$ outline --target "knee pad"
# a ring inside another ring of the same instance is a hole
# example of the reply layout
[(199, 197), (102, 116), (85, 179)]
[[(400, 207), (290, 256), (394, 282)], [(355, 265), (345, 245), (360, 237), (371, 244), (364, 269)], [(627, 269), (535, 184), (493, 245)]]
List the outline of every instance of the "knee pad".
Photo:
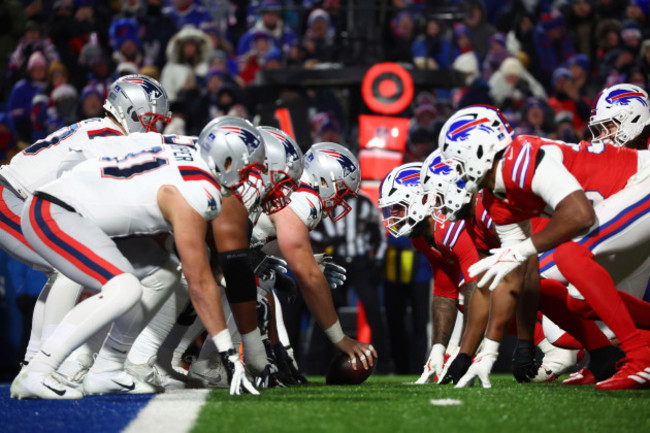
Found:
[(225, 289), (227, 298), (230, 303), (254, 302), (257, 298), (257, 287), (247, 248), (223, 253), (219, 253), (219, 261), (227, 285)]

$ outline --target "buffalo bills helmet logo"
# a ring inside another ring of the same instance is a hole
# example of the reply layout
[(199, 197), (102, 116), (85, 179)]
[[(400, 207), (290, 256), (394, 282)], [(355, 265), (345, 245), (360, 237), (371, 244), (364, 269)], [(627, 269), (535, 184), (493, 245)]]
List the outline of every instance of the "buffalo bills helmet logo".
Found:
[(453, 168), (445, 162), (443, 161), (441, 156), (437, 156), (431, 163), (428, 168), (430, 172), (436, 175), (448, 175), (453, 172)]
[(353, 162), (349, 157), (342, 153), (334, 151), (326, 150), (320, 150), (318, 151), (333, 158), (340, 164), (343, 170), (343, 175), (346, 176), (349, 174), (354, 172), (357, 168)]
[(234, 126), (219, 126), (219, 130), (221, 130), (226, 133), (233, 133), (239, 136), (246, 146), (250, 153), (259, 147), (262, 143), (260, 138), (255, 135), (250, 131), (246, 129)]
[(489, 119), (485, 118), (475, 119), (470, 119), (464, 118), (456, 121), (449, 127), (447, 134), (447, 138), (451, 140), (466, 140), (469, 136), (470, 131), (477, 128), (485, 130), (489, 132), (493, 131), (489, 128)]
[(593, 103), (591, 109), (591, 114), (592, 116), (596, 114), (598, 104), (603, 96), (605, 101), (612, 105), (628, 106), (631, 102), (636, 101), (640, 102), (643, 106), (647, 107), (648, 105), (644, 94), (640, 92), (637, 92), (631, 89), (614, 89), (608, 95), (603, 95), (604, 91), (598, 94)]
[(400, 185), (412, 187), (416, 187), (420, 185), (420, 171), (416, 169), (407, 169), (398, 173), (395, 178), (395, 182)]

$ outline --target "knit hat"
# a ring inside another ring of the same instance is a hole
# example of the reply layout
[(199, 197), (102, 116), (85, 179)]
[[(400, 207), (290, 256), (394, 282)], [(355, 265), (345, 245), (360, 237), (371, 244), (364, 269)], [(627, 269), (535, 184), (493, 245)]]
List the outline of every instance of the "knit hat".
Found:
[(577, 65), (587, 72), (590, 70), (590, 61), (588, 56), (584, 54), (576, 54), (569, 58), (567, 62), (568, 66)]
[(330, 25), (330, 16), (325, 10), (317, 8), (312, 11), (309, 15), (307, 23), (309, 28), (316, 20), (323, 20), (329, 27)]
[(572, 76), (569, 70), (569, 69), (562, 67), (556, 69), (553, 73), (552, 78), (552, 82), (553, 86), (555, 86), (558, 80), (562, 78), (566, 79), (570, 79)]
[(82, 105), (85, 100), (85, 99), (91, 95), (96, 95), (101, 101), (102, 97), (102, 93), (99, 88), (96, 84), (88, 84), (83, 88), (79, 99)]
[(501, 64), (499, 69), (504, 76), (510, 75), (514, 75), (518, 77), (522, 76), (523, 68), (521, 62), (517, 59), (513, 57), (507, 57)]
[(31, 54), (28, 61), (27, 68), (28, 71), (35, 67), (41, 66), (43, 67), (47, 67), (48, 65), (47, 61), (44, 55), (39, 51), (35, 51), (35, 52)]
[(550, 8), (542, 13), (540, 17), (540, 22), (544, 30), (547, 31), (551, 30), (555, 28), (563, 26), (565, 24), (565, 20), (563, 16), (556, 8)]
[(63, 84), (54, 89), (51, 96), (53, 101), (56, 102), (62, 99), (69, 98), (76, 99), (78, 96), (77, 90), (72, 85), (68, 84)]
[(474, 74), (478, 74), (479, 68), (478, 61), (474, 52), (468, 52), (458, 56), (454, 61), (452, 66), (454, 70), (468, 74), (472, 73)]

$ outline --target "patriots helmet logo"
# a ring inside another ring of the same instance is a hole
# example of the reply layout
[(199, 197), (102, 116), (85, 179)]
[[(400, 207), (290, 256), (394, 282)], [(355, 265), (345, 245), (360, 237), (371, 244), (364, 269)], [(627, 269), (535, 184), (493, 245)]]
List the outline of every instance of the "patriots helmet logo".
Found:
[(222, 126), (219, 126), (219, 130), (228, 133), (233, 133), (239, 136), (246, 146), (250, 154), (262, 144), (261, 139), (253, 134), (251, 131), (235, 126), (231, 126), (226, 125)]
[(397, 174), (395, 181), (397, 184), (409, 187), (416, 187), (420, 185), (420, 171), (416, 169), (406, 169)]
[(350, 158), (344, 154), (339, 152), (328, 150), (320, 150), (318, 151), (329, 156), (335, 159), (342, 167), (344, 176), (346, 176), (351, 173), (355, 172), (358, 168), (356, 166)]
[(297, 152), (295, 148), (283, 135), (273, 131), (266, 131), (273, 135), (284, 147), (287, 158), (287, 162), (294, 162), (300, 159), (300, 157)]
[(141, 78), (125, 78), (124, 81), (136, 84), (143, 88), (143, 89), (148, 96), (150, 102), (151, 101), (157, 99), (163, 96), (162, 92), (158, 87), (148, 80)]

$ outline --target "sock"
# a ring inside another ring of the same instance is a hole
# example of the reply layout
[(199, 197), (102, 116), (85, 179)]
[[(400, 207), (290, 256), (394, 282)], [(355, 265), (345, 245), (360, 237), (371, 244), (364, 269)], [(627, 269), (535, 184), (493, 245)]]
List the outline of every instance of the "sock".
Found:
[(242, 335), (242, 340), (245, 360), (247, 367), (251, 369), (255, 375), (261, 374), (267, 363), (267, 359), (266, 350), (262, 341), (260, 332), (258, 328), (248, 333)]
[(593, 255), (585, 246), (572, 242), (568, 242), (559, 246), (554, 253), (555, 259), (559, 270), (580, 292), (591, 307), (600, 318), (614, 333), (618, 337), (621, 347), (626, 353), (629, 358), (639, 358), (650, 359), (650, 348), (644, 341), (634, 323), (609, 274), (593, 260)]
[(641, 329), (650, 330), (650, 303), (637, 298), (627, 292), (618, 291), (619, 295), (623, 301), (633, 320), (636, 326)]
[(96, 373), (107, 371), (121, 370), (124, 366), (128, 354), (136, 338), (143, 328), (144, 312), (144, 308), (141, 302), (139, 302), (126, 313), (116, 319), (108, 334), (107, 338), (99, 351), (92, 369)]
[(545, 315), (562, 329), (566, 331), (573, 337), (588, 351), (611, 345), (610, 341), (593, 321), (584, 319), (579, 316), (568, 309), (567, 305), (568, 291), (564, 285), (554, 280), (540, 279), (540, 286), (541, 293), (540, 300), (540, 311)]
[(130, 274), (125, 273), (114, 277), (103, 286), (101, 292), (81, 302), (68, 312), (50, 338), (44, 342), (41, 350), (30, 363), (30, 368), (36, 371), (49, 373), (56, 369), (71, 352), (91, 337), (103, 327), (126, 313), (139, 301), (141, 294), (140, 284), (136, 277)]

